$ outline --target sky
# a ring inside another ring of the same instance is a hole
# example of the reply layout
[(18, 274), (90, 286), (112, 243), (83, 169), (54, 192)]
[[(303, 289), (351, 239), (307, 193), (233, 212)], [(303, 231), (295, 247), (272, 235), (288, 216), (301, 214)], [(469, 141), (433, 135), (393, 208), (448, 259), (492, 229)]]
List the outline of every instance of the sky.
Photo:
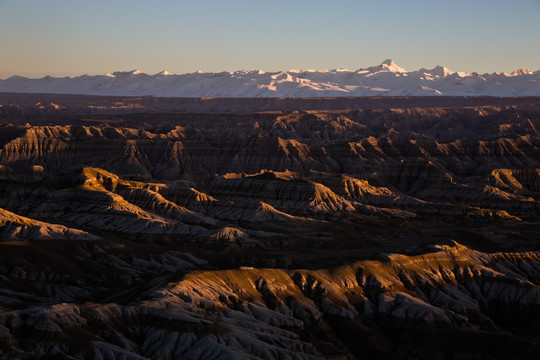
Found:
[(252, 69), (271, 71), (295, 69), (324, 69), (345, 68), (354, 70), (379, 64), (386, 59), (392, 59), (407, 71), (443, 65), (455, 71), (480, 72), (510, 72), (518, 68), (540, 69), (540, 0), (456, 0), (452, 1), (426, 0), (287, 0), (258, 1), (214, 0), (0, 0), (0, 80), (15, 75), (31, 77), (91, 75), (138, 69), (151, 75), (163, 70), (180, 73), (199, 71), (213, 72)]

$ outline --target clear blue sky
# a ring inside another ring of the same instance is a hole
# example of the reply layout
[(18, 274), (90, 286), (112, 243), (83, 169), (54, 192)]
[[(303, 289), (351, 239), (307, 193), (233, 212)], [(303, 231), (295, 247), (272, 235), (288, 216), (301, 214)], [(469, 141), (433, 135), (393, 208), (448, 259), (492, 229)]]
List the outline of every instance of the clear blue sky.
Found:
[(356, 69), (378, 64), (388, 58), (394, 59), (399, 65), (409, 70), (441, 64), (455, 71), (481, 72), (510, 71), (520, 67), (540, 69), (540, 0), (459, 0), (449, 1), (407, 0), (366, 1), (340, 0), (236, 1), (214, 0), (183, 1), (178, 0), (0, 0), (0, 79), (16, 74), (30, 77), (93, 74), (139, 69), (150, 74), (165, 70), (172, 72), (215, 71), (247, 69), (282, 70), (297, 68), (343, 68)]

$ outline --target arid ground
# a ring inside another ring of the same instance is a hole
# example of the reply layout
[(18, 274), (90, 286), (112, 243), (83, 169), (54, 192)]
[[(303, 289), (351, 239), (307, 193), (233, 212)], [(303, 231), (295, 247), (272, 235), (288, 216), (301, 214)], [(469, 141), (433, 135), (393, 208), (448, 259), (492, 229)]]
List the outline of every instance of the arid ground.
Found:
[(540, 351), (540, 98), (451, 98), (211, 99), (119, 98), (30, 94), (0, 94), (0, 359), (533, 359)]

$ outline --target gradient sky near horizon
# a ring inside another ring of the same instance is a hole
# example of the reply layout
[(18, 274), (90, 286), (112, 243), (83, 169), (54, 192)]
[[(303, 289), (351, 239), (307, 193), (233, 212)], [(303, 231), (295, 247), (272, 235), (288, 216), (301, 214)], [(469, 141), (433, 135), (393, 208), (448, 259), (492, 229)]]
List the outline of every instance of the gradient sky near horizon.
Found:
[(16, 74), (29, 77), (56, 76), (72, 76), (138, 69), (151, 75), (163, 70), (182, 73), (200, 70), (213, 72), (252, 69), (271, 71), (301, 68), (306, 69), (341, 68), (355, 69), (376, 65), (389, 57), (406, 70), (435, 67), (438, 63), (456, 71), (480, 72), (512, 71), (518, 68), (540, 69), (540, 0), (456, 0), (452, 1), (402, 0), (371, 1), (351, 0), (307, 0), (239, 1), (201, 0), (197, 1), (167, 0), (0, 0), (0, 80)]

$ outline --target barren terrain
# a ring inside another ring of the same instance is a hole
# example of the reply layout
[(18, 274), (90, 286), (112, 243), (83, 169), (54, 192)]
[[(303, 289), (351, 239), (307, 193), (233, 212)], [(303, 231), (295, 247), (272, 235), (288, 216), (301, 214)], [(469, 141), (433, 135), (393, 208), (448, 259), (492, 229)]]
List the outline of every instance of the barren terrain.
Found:
[(0, 354), (8, 359), (317, 359), (532, 359), (540, 350), (540, 98), (424, 98), (276, 99), (203, 101), (6, 94), (0, 96), (0, 333)]

